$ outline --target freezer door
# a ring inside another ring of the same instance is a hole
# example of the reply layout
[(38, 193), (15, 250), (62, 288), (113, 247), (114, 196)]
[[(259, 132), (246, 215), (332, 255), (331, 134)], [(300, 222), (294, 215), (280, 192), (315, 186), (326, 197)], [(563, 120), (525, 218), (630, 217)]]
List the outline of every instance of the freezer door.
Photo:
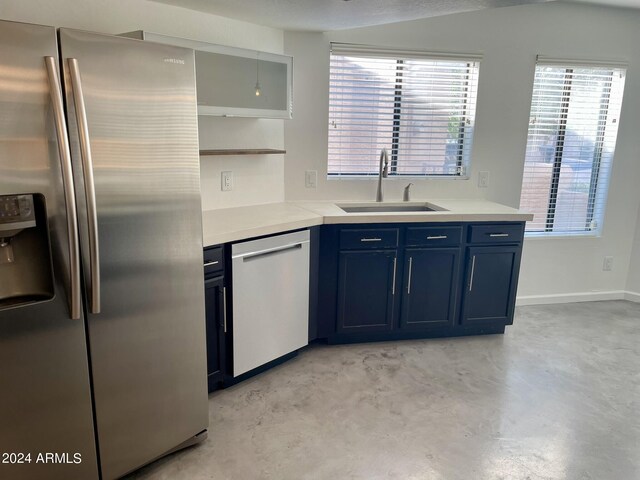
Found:
[[(35, 303), (10, 306), (5, 299), (0, 301), (0, 452), (15, 455), (0, 459), (0, 479), (98, 479), (84, 319), (70, 319), (71, 274), (67, 225), (67, 207), (65, 203), (61, 161), (57, 139), (51, 89), (44, 57), (53, 57), (52, 67), (56, 67), (58, 62), (56, 35), (54, 28), (0, 21), (0, 195), (37, 194), (42, 201), (36, 219), (37, 227), (22, 232), (14, 238), (14, 263), (0, 263), (0, 287), (9, 282), (24, 281), (24, 275), (39, 271), (53, 272), (53, 298)], [(45, 457), (47, 453), (63, 455), (54, 459)], [(33, 264), (34, 256), (47, 259)], [(24, 457), (30, 453), (30, 464)], [(34, 235), (40, 227), (42, 235)]]
[(80, 225), (82, 255), (88, 302), (88, 329), (99, 449), (103, 479), (117, 478), (158, 457), (207, 429), (208, 418), (202, 238), (197, 117), (193, 51), (119, 37), (63, 29), (59, 32)]

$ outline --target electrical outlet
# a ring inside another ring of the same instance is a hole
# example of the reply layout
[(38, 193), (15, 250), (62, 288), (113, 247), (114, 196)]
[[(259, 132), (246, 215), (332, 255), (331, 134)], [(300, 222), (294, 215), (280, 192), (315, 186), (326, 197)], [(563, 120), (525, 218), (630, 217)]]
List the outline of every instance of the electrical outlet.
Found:
[(606, 256), (604, 257), (603, 266), (603, 271), (612, 271), (613, 267), (613, 257), (611, 256)]
[(317, 186), (317, 171), (313, 170), (309, 170), (305, 171), (305, 187), (308, 188), (316, 188)]
[(221, 172), (221, 190), (224, 191), (229, 191), (233, 190), (233, 172), (231, 171), (225, 171)]
[(490, 172), (488, 171), (480, 171), (478, 175), (478, 187), (481, 188), (488, 188), (489, 186), (489, 176)]

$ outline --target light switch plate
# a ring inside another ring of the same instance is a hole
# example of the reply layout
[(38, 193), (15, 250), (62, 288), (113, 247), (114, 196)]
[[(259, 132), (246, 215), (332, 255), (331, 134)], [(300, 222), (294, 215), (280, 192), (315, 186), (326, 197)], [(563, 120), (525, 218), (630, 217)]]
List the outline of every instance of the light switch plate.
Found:
[(229, 191), (233, 190), (233, 172), (231, 171), (225, 171), (221, 172), (221, 190), (224, 191)]
[(612, 271), (613, 269), (613, 257), (611, 256), (605, 256), (603, 262), (603, 271)]
[(317, 171), (315, 170), (309, 170), (305, 171), (305, 187), (308, 188), (316, 188), (317, 186)]
[(481, 188), (488, 188), (489, 186), (489, 171), (480, 171), (478, 175), (478, 187)]

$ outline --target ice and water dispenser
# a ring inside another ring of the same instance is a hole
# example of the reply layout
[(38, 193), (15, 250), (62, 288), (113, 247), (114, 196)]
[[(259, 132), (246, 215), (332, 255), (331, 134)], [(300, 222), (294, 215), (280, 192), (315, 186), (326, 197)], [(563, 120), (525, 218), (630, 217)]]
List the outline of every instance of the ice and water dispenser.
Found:
[(44, 196), (36, 194), (19, 194), (17, 195), (0, 195), (0, 309), (11, 307), (22, 304), (46, 300), (54, 297), (51, 255)]

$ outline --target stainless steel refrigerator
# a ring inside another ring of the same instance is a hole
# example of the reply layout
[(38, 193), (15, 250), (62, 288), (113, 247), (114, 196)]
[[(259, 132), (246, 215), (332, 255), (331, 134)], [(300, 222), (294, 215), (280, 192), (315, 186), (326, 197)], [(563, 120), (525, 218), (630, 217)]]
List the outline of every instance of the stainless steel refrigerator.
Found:
[(115, 479), (171, 451), (205, 438), (208, 424), (200, 190), (194, 64), (191, 50), (128, 39), (65, 29), (0, 21), (0, 452), (15, 454), (0, 464), (0, 479)]

